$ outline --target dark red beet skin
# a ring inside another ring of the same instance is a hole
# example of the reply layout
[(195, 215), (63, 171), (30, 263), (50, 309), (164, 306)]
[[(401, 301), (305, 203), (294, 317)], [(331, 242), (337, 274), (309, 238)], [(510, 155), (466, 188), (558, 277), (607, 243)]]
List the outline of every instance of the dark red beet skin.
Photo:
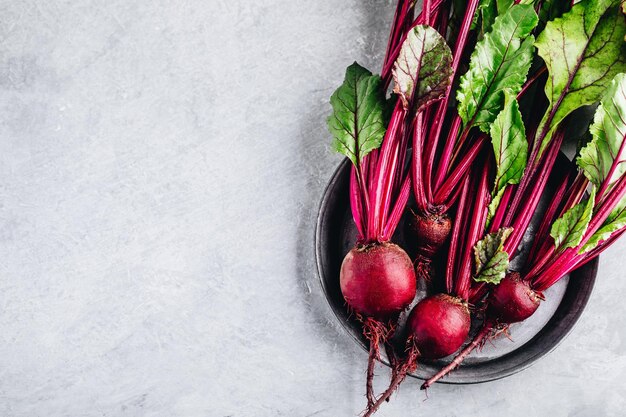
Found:
[(488, 312), (490, 316), (504, 323), (514, 323), (522, 321), (531, 316), (537, 309), (542, 298), (539, 294), (532, 290), (527, 282), (521, 279), (520, 274), (516, 272), (511, 272), (494, 288), (490, 295)]
[(420, 356), (429, 359), (436, 359), (450, 355), (459, 349), (468, 336), (471, 323), (470, 314), (467, 304), (460, 299), (446, 294), (438, 294), (421, 300), (413, 309), (407, 323), (409, 335), (413, 340), (419, 351)]
[(358, 313), (381, 320), (389, 317), (400, 312), (408, 306), (416, 295), (416, 278), (411, 260), (404, 250), (392, 243), (382, 243), (354, 248), (347, 254), (342, 263), (340, 275), (340, 284), (342, 293), (348, 305)]
[(452, 223), (450, 219), (447, 215), (439, 215), (433, 214), (424, 216), (415, 214), (411, 219), (409, 223), (409, 230), (414, 235), (417, 242), (417, 249), (420, 254), (428, 258), (432, 258), (443, 245), (446, 241), (451, 231)]

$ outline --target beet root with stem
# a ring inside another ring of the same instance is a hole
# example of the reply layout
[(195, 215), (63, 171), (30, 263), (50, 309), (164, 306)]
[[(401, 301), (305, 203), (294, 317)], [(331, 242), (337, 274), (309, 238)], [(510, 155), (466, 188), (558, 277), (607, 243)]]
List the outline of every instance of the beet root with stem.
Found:
[(366, 394), (369, 408), (375, 401), (372, 384), (375, 361), (380, 358), (380, 343), (384, 343), (393, 333), (395, 317), (411, 303), (416, 293), (416, 281), (414, 269), (410, 258), (403, 249), (393, 243), (374, 243), (353, 248), (345, 257), (342, 264), (340, 274), (340, 287), (345, 300), (351, 309), (363, 325), (363, 333), (369, 344), (369, 353), (366, 386)]
[(473, 350), (484, 343), (487, 337), (493, 331), (493, 324), (489, 323), (485, 323), (481, 329), (470, 343), (455, 357), (451, 363), (444, 367), (436, 374), (424, 382), (421, 387), (421, 391), (428, 388), (433, 384), (457, 368)]
[(340, 287), (345, 300), (356, 313), (383, 321), (389, 318), (405, 309), (415, 297), (416, 289), (415, 275), (410, 258), (403, 249), (393, 243), (380, 243), (353, 248), (345, 257), (342, 264), (340, 274)]
[(459, 298), (444, 294), (438, 294), (426, 298), (419, 302), (413, 309), (407, 321), (409, 336), (419, 351), (420, 357), (430, 359), (436, 359), (444, 357), (456, 352), (467, 338), (471, 323), (470, 312), (467, 303)]
[(515, 272), (511, 272), (495, 286), (490, 295), (488, 301), (488, 315), (501, 323), (507, 323), (507, 324), (520, 322), (531, 316), (537, 309), (543, 297), (540, 293), (536, 292), (532, 289), (527, 281), (521, 279), (520, 273)]
[(408, 335), (406, 349), (406, 357), (395, 362), (390, 384), (386, 391), (367, 409), (365, 416), (371, 415), (385, 402), (404, 380), (407, 374), (413, 372), (417, 367), (417, 360), (420, 358), (435, 359), (447, 356), (458, 350), (466, 339), (470, 329), (471, 321), (468, 303), (459, 298), (444, 294), (437, 294), (423, 299), (414, 307), (409, 316), (407, 323)]
[(413, 213), (408, 224), (408, 231), (416, 243), (416, 253), (415, 266), (418, 279), (423, 279), (429, 283), (432, 276), (432, 260), (446, 242), (450, 234), (452, 226), (452, 220), (445, 214), (434, 214), (430, 213), (425, 215)]

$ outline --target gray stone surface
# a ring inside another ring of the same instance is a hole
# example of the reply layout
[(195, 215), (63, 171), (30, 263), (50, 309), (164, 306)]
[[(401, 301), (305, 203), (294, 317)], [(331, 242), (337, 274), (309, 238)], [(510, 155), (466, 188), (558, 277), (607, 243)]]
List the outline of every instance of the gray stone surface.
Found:
[[(329, 111), (328, 97), (342, 79), (344, 68), (355, 59), (374, 69), (380, 65), (393, 6), (391, 1), (360, 0), (156, 1), (95, 0), (1, 1), (0, 8), (0, 415), (4, 417), (103, 416), (355, 416), (362, 408), (365, 355), (335, 322), (318, 285), (313, 258), (313, 224), (323, 188), (340, 158), (330, 151), (324, 120)], [(554, 352), (527, 371), (501, 381), (475, 386), (436, 386), (426, 398), (413, 380), (407, 382), (379, 416), (618, 416), (626, 410), (625, 256), (626, 240), (602, 257), (600, 278), (588, 308), (572, 335)], [(388, 376), (381, 368), (378, 389)]]

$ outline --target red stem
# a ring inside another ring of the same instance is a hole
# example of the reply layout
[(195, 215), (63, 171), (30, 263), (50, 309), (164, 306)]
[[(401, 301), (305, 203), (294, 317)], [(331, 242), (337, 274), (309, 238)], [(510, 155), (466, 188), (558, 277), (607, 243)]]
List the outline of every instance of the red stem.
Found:
[[(557, 215), (552, 215), (551, 220), (544, 216), (544, 222), (548, 221), (545, 228), (542, 227), (535, 236), (534, 242), (539, 248), (536, 254), (531, 253), (528, 258), (530, 260), (537, 260), (526, 263), (533, 264), (533, 268), (529, 271), (527, 275), (532, 276), (536, 276), (546, 264), (554, 254), (556, 250), (553, 239), (549, 236), (550, 226), (555, 219), (560, 217), (567, 211), (573, 207), (581, 201), (588, 184), (586, 177), (580, 171), (576, 178), (568, 191), (569, 196), (565, 203), (561, 208)], [(554, 200), (558, 200), (556, 196)]]
[(542, 221), (538, 230), (534, 237), (533, 244), (529, 253), (528, 260), (537, 259), (537, 255), (545, 251), (541, 250), (547, 244), (553, 246), (549, 244), (550, 239), (548, 236), (551, 225), (555, 219), (563, 202), (563, 198), (567, 189), (570, 177), (569, 174), (563, 177), (546, 211), (543, 216)]
[[(538, 149), (543, 139), (547, 133), (547, 130), (544, 126), (538, 140), (536, 134), (532, 147), (531, 154), (516, 193), (513, 200), (509, 211), (505, 219), (505, 224), (510, 224), (512, 220), (517, 213), (520, 205), (526, 193), (528, 185), (535, 182), (530, 180), (535, 178), (541, 164), (541, 159), (546, 158), (546, 151), (544, 151), (543, 155), (538, 161)], [(561, 142), (564, 134), (563, 132), (564, 128), (559, 128), (552, 138), (552, 142), (553, 142), (560, 137)], [(552, 119), (548, 118), (548, 123)]]
[(568, 193), (569, 196), (564, 205), (559, 215), (559, 216), (563, 215), (566, 211), (570, 209), (581, 201), (589, 184), (588, 180), (582, 172), (579, 172), (576, 177)]
[(393, 22), (391, 28), (387, 46), (386, 51), (383, 67), (383, 69), (389, 59), (389, 56), (395, 47), (397, 39), (398, 31), (405, 26), (399, 22), (404, 22), (404, 18), (406, 17), (407, 8), (412, 2), (409, 0), (400, 0), (397, 5), (394, 15)]
[(487, 139), (487, 135), (481, 135), (477, 140), (470, 148), (464, 156), (463, 160), (460, 162), (436, 194), (434, 200), (434, 204), (437, 205), (447, 204), (448, 206), (452, 205), (449, 199), (451, 195), (460, 182), (462, 177), (466, 175), (480, 152)]
[(397, 133), (404, 120), (405, 112), (400, 99), (398, 99), (388, 127), (384, 137), (382, 146), (378, 155), (377, 168), (374, 175), (370, 179), (370, 209), (368, 212), (368, 234), (367, 239), (372, 241), (377, 239), (380, 236), (383, 222), (382, 218), (385, 186), (388, 179), (388, 168), (391, 162), (397, 139)]
[(413, 188), (417, 206), (420, 211), (426, 212), (428, 205), (424, 189), (424, 182), (421, 169), (422, 163), (423, 128), (422, 119), (423, 119), (422, 112), (419, 112), (414, 123), (413, 145), (412, 149), (413, 155), (411, 166), (411, 170), (413, 179)]
[(423, 3), (423, 9), (425, 13), (424, 24), (427, 25), (431, 25), (431, 21), (432, 15), (431, 17), (432, 9), (432, 0), (424, 0)]
[(486, 221), (487, 208), (489, 200), (489, 183), (488, 181), (489, 167), (486, 163), (479, 181), (476, 188), (476, 199), (471, 211), (468, 210), (464, 217), (464, 223), (469, 223), (469, 229), (465, 243), (458, 273), (455, 277), (455, 295), (464, 300), (468, 300), (471, 282), (472, 253), (474, 246), (483, 234)]
[(407, 175), (402, 186), (394, 207), (384, 228), (383, 233), (383, 237), (384, 241), (390, 240), (394, 233), (405, 209), (407, 203), (410, 196), (411, 188), (411, 178)]
[(597, 231), (607, 219), (611, 213), (620, 202), (626, 193), (626, 175), (623, 175), (619, 180), (614, 183), (614, 186), (610, 192), (603, 201), (591, 220), (582, 240), (579, 246), (579, 248), (583, 247), (587, 242)]
[(582, 248), (589, 240), (600, 228), (615, 208), (626, 194), (626, 175), (623, 175), (619, 180), (614, 183), (614, 186), (611, 191), (601, 203), (595, 212), (585, 232), (582, 240), (578, 247), (578, 249)]
[(376, 174), (376, 169), (378, 165), (378, 161), (379, 157), (380, 149), (376, 149), (371, 152), (363, 159), (367, 163), (363, 165), (363, 170), (367, 172), (367, 176), (364, 182), (367, 186), (368, 192), (368, 199), (371, 192), (371, 187), (374, 181)]
[[(404, 129), (404, 133), (401, 138), (400, 145), (399, 149), (400, 149), (398, 165), (398, 169), (396, 169), (396, 174), (394, 178), (393, 188), (394, 192), (400, 189), (405, 178), (405, 169), (408, 152), (408, 145), (412, 138), (413, 132), (415, 128), (412, 122), (407, 130), (407, 128)], [(410, 161), (410, 155), (409, 158)]]
[(358, 182), (356, 174), (356, 167), (352, 165), (350, 173), (350, 202), (351, 210), (356, 227), (359, 235), (357, 240), (361, 241), (364, 237), (364, 231), (362, 221), (362, 214), (363, 212), (362, 208), (361, 195), (359, 189)]
[[(533, 182), (534, 188), (530, 190), (531, 195), (526, 195), (524, 199), (526, 203), (522, 210), (517, 216), (512, 224), (514, 230), (507, 240), (503, 248), (512, 258), (532, 218), (547, 183), (548, 178), (558, 154), (563, 137), (563, 135), (559, 135), (552, 143), (550, 147), (545, 154), (545, 158), (537, 177)], [(511, 224), (506, 221), (505, 224)], [(518, 188), (518, 195), (520, 194)]]
[(488, 293), (489, 287), (485, 282), (477, 282), (479, 283), (474, 283), (470, 289), (470, 294), (468, 300), (471, 305), (475, 305), (483, 299)]
[(516, 185), (507, 185), (491, 222), (489, 232), (495, 232), (501, 228), (504, 218), (505, 214), (506, 216), (508, 206), (511, 198), (516, 189)]
[[(400, 41), (396, 45), (392, 52), (389, 56), (381, 72), (381, 77), (388, 83), (391, 75), (391, 71), (400, 52), (402, 45), (406, 39), (406, 37), (410, 30), (416, 26), (425, 23), (426, 17), (423, 10), (414, 21), (408, 28), (403, 35)], [(431, 13), (435, 12), (440, 7), (444, 0), (434, 0), (431, 7)]]
[[(399, 166), (400, 152), (401, 152), (400, 145), (396, 139), (395, 148), (391, 156), (391, 160), (388, 166), (387, 173), (384, 175), (385, 179), (385, 186), (383, 189), (383, 196), (381, 206), (382, 212), (380, 218), (380, 224), (378, 226), (381, 236), (383, 233), (384, 225), (386, 224), (391, 204), (392, 197), (394, 190), (393, 186), (395, 182), (396, 173), (404, 170)], [(403, 132), (401, 128), (399, 134), (402, 136)]]
[(447, 174), (451, 158), (454, 150), (457, 137), (459, 133), (462, 122), (462, 120), (457, 113), (454, 118), (447, 136), (442, 155), (439, 163), (440, 167), (437, 171), (435, 182), (435, 189), (439, 189), (440, 185), (444, 180), (445, 175)]
[(626, 232), (626, 225), (620, 229), (612, 234), (608, 239), (599, 243), (595, 248), (588, 252), (584, 253), (581, 263), (577, 264), (576, 268), (591, 260), (597, 256), (603, 251), (607, 249), (610, 246)]
[(448, 294), (452, 293), (454, 281), (457, 254), (460, 241), (461, 230), (463, 223), (461, 218), (463, 213), (465, 213), (468, 200), (470, 178), (468, 175), (464, 181), (457, 209), (456, 221), (453, 222), (453, 226), (451, 234), (450, 245), (446, 268), (446, 291)]

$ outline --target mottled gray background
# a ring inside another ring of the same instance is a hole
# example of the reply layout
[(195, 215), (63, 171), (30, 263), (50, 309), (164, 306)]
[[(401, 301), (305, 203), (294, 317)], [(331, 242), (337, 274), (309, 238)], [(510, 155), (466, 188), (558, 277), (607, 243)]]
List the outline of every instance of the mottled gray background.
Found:
[[(313, 230), (322, 189), (341, 158), (330, 151), (324, 120), (329, 111), (328, 97), (342, 79), (344, 68), (355, 59), (375, 70), (379, 69), (393, 7), (392, 1), (328, 0), (61, 1), (1, 0), (0, 13), (0, 417), (107, 416), (355, 416), (362, 408), (365, 355), (337, 324), (322, 295), (314, 267)], [(529, 370), (501, 381), (475, 386), (435, 386), (426, 400), (415, 379), (407, 382), (379, 416), (618, 416), (626, 409), (625, 243), (621, 241), (602, 258), (599, 281), (588, 308), (571, 336), (555, 351)], [(380, 369), (379, 389), (388, 375)]]

